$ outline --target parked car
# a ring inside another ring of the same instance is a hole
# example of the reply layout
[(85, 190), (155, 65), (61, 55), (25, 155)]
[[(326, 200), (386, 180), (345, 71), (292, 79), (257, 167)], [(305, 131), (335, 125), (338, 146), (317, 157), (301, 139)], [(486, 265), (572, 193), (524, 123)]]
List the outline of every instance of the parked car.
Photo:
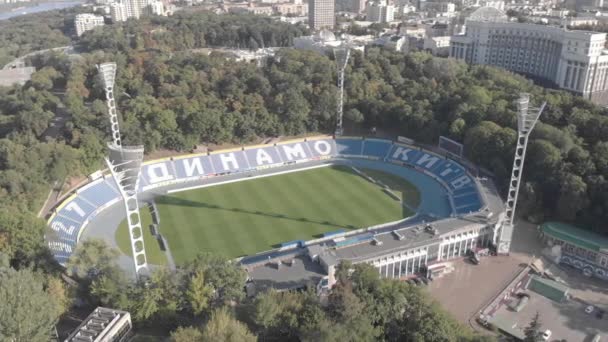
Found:
[(585, 308), (585, 313), (590, 314), (594, 311), (594, 306), (590, 305)]
[(546, 331), (542, 333), (542, 337), (544, 341), (548, 341), (552, 334), (553, 333), (549, 330), (546, 330)]

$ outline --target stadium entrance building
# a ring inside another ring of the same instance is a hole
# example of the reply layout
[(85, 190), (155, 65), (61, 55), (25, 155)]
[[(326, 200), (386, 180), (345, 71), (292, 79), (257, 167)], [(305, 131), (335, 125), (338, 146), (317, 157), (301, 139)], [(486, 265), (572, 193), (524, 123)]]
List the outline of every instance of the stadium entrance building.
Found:
[(542, 237), (545, 243), (552, 248), (552, 255), (556, 256), (558, 262), (574, 267), (580, 270), (587, 276), (594, 276), (608, 281), (608, 238), (593, 232), (581, 229), (565, 223), (555, 222), (547, 222), (540, 226)]

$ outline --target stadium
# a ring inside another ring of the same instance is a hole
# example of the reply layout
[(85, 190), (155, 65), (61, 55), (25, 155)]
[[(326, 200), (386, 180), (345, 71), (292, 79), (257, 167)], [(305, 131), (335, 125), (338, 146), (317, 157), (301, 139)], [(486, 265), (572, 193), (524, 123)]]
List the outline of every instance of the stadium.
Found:
[[(333, 284), (333, 269), (340, 260), (371, 263), (384, 277), (405, 278), (425, 269), (429, 272), (442, 269), (443, 261), (465, 255), (467, 251), (494, 245), (504, 214), (504, 205), (491, 179), (466, 161), (431, 147), (374, 138), (323, 136), (235, 149), (167, 158), (143, 163), (137, 187), (142, 216), (141, 223), (148, 263), (176, 267), (202, 252), (219, 253), (239, 261), (248, 272), (250, 280), (259, 288), (272, 287), (283, 289), (314, 285), (324, 287)], [(50, 227), (47, 242), (57, 261), (64, 265), (81, 240), (94, 237), (103, 239), (123, 252), (121, 262), (127, 270), (132, 263), (128, 235), (123, 222), (126, 216), (115, 178), (107, 171), (98, 173), (56, 205), (48, 221)]]

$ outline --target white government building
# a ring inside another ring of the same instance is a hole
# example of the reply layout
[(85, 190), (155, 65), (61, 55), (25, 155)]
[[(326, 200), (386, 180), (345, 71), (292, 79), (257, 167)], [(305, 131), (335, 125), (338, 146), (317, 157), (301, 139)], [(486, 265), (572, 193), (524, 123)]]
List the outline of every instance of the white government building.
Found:
[(450, 45), (450, 57), (461, 59), (471, 64), (481, 64), (497, 66), (516, 72), (542, 78), (553, 82), (559, 87), (581, 95), (585, 98), (601, 104), (608, 104), (607, 90), (608, 86), (608, 51), (604, 48), (607, 34), (587, 31), (573, 31), (555, 26), (510, 22), (504, 13), (495, 8), (485, 7), (476, 11), (467, 19), (465, 33), (452, 37)]
[(104, 20), (103, 16), (100, 16), (88, 13), (78, 14), (75, 17), (75, 28), (77, 36), (81, 36), (85, 32), (94, 28), (95, 27), (104, 25)]

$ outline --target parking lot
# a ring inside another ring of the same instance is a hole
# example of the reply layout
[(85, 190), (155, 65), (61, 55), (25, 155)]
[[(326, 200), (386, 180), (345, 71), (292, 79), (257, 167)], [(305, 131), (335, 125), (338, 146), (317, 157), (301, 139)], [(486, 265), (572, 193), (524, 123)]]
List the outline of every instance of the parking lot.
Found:
[(452, 261), (454, 271), (432, 282), (428, 287), (430, 294), (447, 310), (460, 321), (467, 324), (470, 317), (474, 316), (498, 294), (523, 268), (519, 259), (502, 256), (490, 256), (482, 258), (480, 265), (474, 265), (467, 260), (461, 259)]
[(604, 338), (608, 337), (608, 314), (604, 314), (603, 318), (597, 318), (597, 307), (592, 313), (585, 313), (586, 304), (575, 300), (571, 300), (560, 303), (551, 300), (532, 291), (527, 291), (531, 298), (527, 304), (520, 312), (516, 312), (506, 306), (497, 311), (495, 316), (502, 321), (507, 323), (515, 329), (521, 331), (528, 326), (538, 311), (542, 327), (541, 331), (550, 330), (552, 333), (549, 341), (589, 341), (593, 338), (594, 334), (599, 333)]

